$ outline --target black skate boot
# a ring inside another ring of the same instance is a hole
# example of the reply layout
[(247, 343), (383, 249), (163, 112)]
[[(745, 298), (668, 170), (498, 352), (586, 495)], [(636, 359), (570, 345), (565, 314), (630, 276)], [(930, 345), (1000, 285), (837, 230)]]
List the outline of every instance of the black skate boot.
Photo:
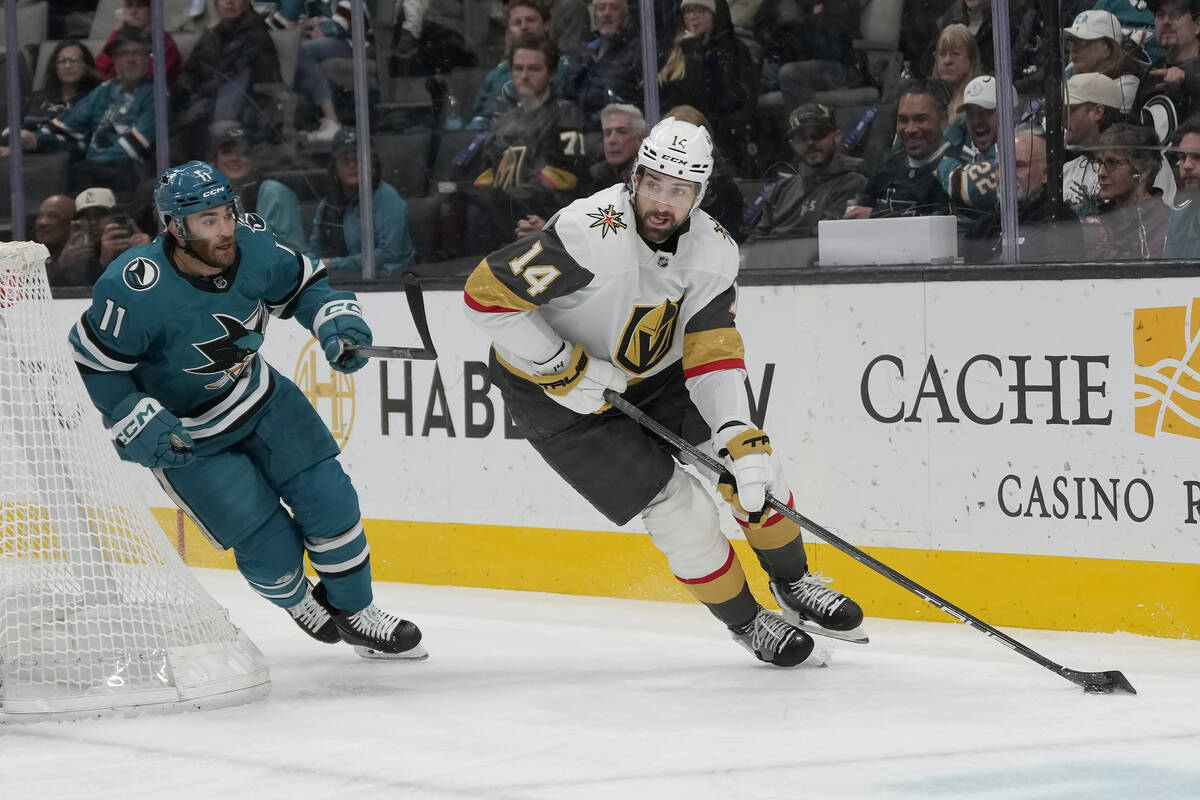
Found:
[(380, 609), (372, 603), (360, 611), (350, 614), (335, 612), (333, 618), (342, 640), (353, 646), (356, 651), (362, 658), (396, 660), (402, 659), (422, 660), (428, 657), (428, 653), (420, 644), (421, 632), (413, 623)]
[(806, 574), (797, 580), (772, 580), (770, 584), (771, 591), (780, 605), (784, 618), (791, 623), (809, 632), (855, 643), (866, 643), (870, 640), (862, 629), (863, 613), (859, 605), (851, 599), (828, 586), (832, 579), (819, 574)]
[(743, 626), (730, 628), (733, 638), (760, 660), (781, 667), (792, 667), (802, 663), (815, 666), (825, 666), (828, 661), (828, 655), (822, 648), (817, 648), (812, 638), (802, 630), (790, 624), (778, 614), (760, 607), (755, 618)]
[(298, 626), (314, 639), (324, 643), (336, 643), (342, 640), (332, 616), (333, 609), (328, 605), (323, 584), (319, 583), (315, 588), (306, 580), (305, 594), (300, 603), (286, 609)]

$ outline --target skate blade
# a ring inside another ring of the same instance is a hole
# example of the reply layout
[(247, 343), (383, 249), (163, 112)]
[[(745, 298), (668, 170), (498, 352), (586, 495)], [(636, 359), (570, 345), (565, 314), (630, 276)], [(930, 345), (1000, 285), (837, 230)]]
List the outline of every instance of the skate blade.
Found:
[(420, 661), (428, 658), (428, 653), (422, 645), (418, 644), (408, 650), (398, 653), (389, 653), (362, 646), (354, 646), (354, 650), (360, 657), (370, 660), (399, 660)]
[(862, 625), (848, 631), (837, 631), (826, 629), (807, 620), (801, 618), (795, 612), (785, 608), (781, 613), (786, 621), (810, 634), (857, 644), (869, 644), (869, 638)]

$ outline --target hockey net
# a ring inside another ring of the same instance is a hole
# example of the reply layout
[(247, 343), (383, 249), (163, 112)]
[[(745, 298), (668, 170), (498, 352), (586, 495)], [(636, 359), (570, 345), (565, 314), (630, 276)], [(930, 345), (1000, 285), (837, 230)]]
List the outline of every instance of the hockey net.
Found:
[(82, 715), (110, 711), (175, 710), (236, 704), (264, 696), (269, 688), (268, 670), (262, 654), (200, 585), (128, 481), (130, 465), (120, 463), (72, 361), (63, 323), (53, 306), (44, 267), (48, 251), (39, 243), (0, 243), (0, 721)]

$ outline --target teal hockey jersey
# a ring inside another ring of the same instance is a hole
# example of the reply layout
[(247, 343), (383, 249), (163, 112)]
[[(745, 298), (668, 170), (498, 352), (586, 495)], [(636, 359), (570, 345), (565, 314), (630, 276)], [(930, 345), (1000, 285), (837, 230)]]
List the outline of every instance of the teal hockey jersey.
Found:
[(237, 228), (238, 259), (227, 271), (210, 279), (191, 276), (178, 271), (170, 256), (175, 244), (163, 235), (143, 246), (132, 248), (113, 261), (94, 285), (91, 305), (69, 332), (69, 341), (91, 399), (112, 426), (111, 410), (123, 399), (134, 392), (152, 396), (180, 419), (196, 443), (197, 453), (214, 452), (238, 438), (238, 430), (251, 423), (283, 379), (259, 354), (269, 317), (294, 318), (314, 333), (330, 310), (356, 300), (353, 293), (331, 289), (324, 268), (279, 242), (256, 215), (248, 214)]

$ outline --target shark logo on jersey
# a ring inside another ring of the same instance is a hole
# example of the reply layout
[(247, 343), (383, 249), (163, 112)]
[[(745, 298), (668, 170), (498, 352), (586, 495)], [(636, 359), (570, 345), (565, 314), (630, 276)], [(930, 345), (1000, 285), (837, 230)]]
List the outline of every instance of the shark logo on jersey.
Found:
[(208, 341), (193, 345), (209, 362), (201, 366), (185, 370), (192, 374), (221, 376), (206, 386), (207, 389), (219, 389), (229, 382), (236, 382), (242, 373), (255, 357), (264, 340), (263, 334), (268, 316), (264, 312), (264, 308), (261, 304), (245, 322), (224, 314), (212, 314), (212, 318), (223, 328), (224, 334)]
[(123, 280), (128, 287), (135, 291), (146, 291), (156, 284), (160, 276), (160, 270), (157, 264), (150, 258), (138, 257), (125, 266), (122, 273)]
[(588, 217), (595, 220), (588, 228), (601, 228), (602, 238), (606, 237), (610, 231), (615, 234), (622, 229), (627, 229), (627, 224), (622, 220), (623, 212), (617, 212), (611, 203), (605, 208), (597, 208), (597, 213), (587, 213)]
[(615, 358), (618, 364), (633, 374), (645, 373), (661, 362), (671, 350), (677, 325), (682, 298), (676, 301), (668, 300), (657, 306), (635, 306), (625, 326)]

